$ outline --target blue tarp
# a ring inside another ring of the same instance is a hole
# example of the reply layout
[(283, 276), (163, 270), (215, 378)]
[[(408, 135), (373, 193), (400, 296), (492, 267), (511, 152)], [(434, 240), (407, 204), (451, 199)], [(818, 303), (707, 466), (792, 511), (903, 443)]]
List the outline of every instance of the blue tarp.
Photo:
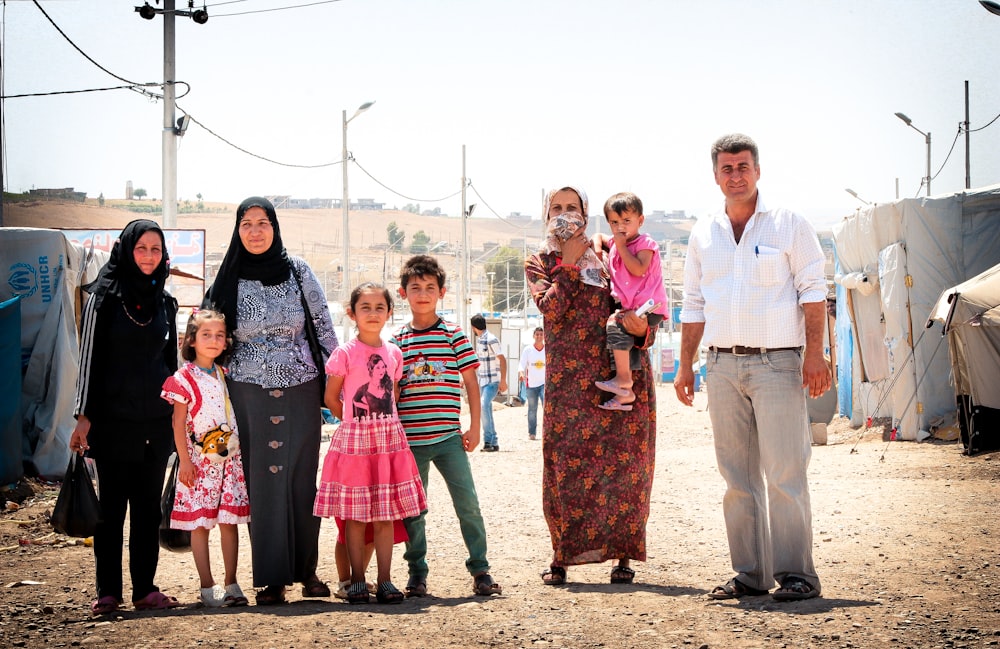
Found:
[(23, 476), (23, 466), (21, 454), (21, 423), (22, 417), (20, 409), (21, 379), (21, 356), (20, 352), (21, 324), (20, 298), (16, 297), (0, 303), (0, 394), (5, 395), (0, 401), (0, 485), (7, 485), (18, 481)]

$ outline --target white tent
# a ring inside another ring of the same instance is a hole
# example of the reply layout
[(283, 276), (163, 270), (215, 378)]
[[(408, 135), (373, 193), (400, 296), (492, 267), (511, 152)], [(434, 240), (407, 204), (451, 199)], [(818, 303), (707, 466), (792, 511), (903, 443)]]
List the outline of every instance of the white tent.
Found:
[(0, 258), (5, 281), (0, 282), (0, 302), (20, 295), (21, 319), (21, 365), (23, 380), (20, 402), (23, 461), (32, 463), (40, 476), (62, 476), (69, 458), (68, 441), (75, 425), (73, 414), (79, 357), (76, 307), (79, 286), (93, 279), (107, 255), (103, 253), (88, 255), (81, 245), (70, 242), (61, 231), (29, 228), (0, 228)]
[(1000, 184), (953, 195), (904, 200), (863, 208), (833, 229), (839, 268), (837, 280), (846, 290), (848, 300), (837, 308), (850, 316), (853, 328), (853, 353), (837, 354), (842, 358), (854, 358), (852, 399), (864, 416), (891, 416), (902, 439), (916, 440), (926, 435), (929, 420), (955, 411), (955, 395), (949, 383), (950, 363), (940, 330), (922, 328), (942, 291), (971, 277), (1000, 262)]
[(943, 291), (926, 326), (931, 327), (934, 321), (943, 323), (947, 335), (954, 379), (954, 390), (959, 406), (959, 423), (967, 454), (1000, 448), (1000, 263), (973, 278)]

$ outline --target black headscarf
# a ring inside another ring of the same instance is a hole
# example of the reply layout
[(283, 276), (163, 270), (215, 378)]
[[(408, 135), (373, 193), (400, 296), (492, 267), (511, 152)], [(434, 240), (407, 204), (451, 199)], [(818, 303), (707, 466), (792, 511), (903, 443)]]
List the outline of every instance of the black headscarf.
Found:
[[(239, 279), (256, 280), (267, 286), (277, 285), (290, 278), (291, 266), (280, 235), (280, 229), (275, 210), (271, 202), (265, 198), (255, 196), (245, 199), (239, 206), (236, 213), (236, 221), (230, 244), (213, 283), (206, 293), (205, 306), (213, 308), (223, 313), (226, 320), (227, 328), (230, 332), (236, 327), (237, 287)], [(254, 207), (259, 207), (265, 210), (274, 232), (273, 241), (268, 250), (260, 254), (252, 254), (245, 247), (240, 237), (240, 222), (247, 211)]]
[[(169, 258), (163, 233), (159, 225), (153, 221), (145, 219), (138, 219), (127, 224), (114, 244), (109, 259), (101, 269), (97, 279), (82, 288), (95, 297), (95, 309), (99, 309), (105, 297), (109, 294), (117, 296), (131, 312), (139, 314), (153, 314), (161, 302), (166, 280), (169, 274)], [(148, 231), (158, 232), (163, 248), (163, 255), (160, 263), (151, 275), (147, 275), (137, 266), (134, 256), (134, 249), (139, 239)]]

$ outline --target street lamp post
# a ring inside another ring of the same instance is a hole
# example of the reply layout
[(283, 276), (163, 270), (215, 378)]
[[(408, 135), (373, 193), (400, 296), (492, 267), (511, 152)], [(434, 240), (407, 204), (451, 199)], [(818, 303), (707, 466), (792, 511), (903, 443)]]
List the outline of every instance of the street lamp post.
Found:
[[(346, 109), (342, 111), (342, 174), (343, 184), (342, 207), (343, 266), (342, 279), (342, 301), (346, 303), (350, 294), (350, 249), (349, 216), (348, 168), (347, 127), (350, 122), (373, 105), (375, 101), (362, 103), (349, 120)], [(345, 341), (348, 337), (349, 327), (345, 327)]]
[(858, 200), (867, 205), (870, 205), (869, 201), (866, 200), (858, 195), (852, 188), (847, 188), (844, 190)]
[(913, 125), (910, 119), (904, 114), (896, 111), (895, 116), (919, 133), (925, 136), (926, 147), (927, 151), (926, 172), (926, 195), (930, 197), (931, 193), (931, 133), (922, 131)]

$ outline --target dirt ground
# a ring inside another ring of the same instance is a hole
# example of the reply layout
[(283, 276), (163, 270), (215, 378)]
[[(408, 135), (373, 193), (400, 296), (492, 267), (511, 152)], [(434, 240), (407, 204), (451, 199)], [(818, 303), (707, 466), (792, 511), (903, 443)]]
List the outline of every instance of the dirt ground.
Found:
[[(487, 599), (471, 596), (471, 580), (464, 570), (464, 549), (444, 484), (432, 471), (428, 528), (431, 596), (396, 605), (349, 605), (339, 600), (305, 600), (293, 589), (288, 606), (206, 610), (197, 606), (197, 577), (190, 554), (161, 553), (157, 585), (186, 604), (166, 612), (136, 612), (129, 608), (105, 619), (92, 619), (87, 607), (94, 595), (92, 549), (52, 535), (44, 515), (56, 497), (52, 487), (25, 502), (21, 509), (0, 514), (0, 647), (326, 647), (361, 648), (383, 645), (421, 647), (901, 647), (992, 647), (1000, 644), (1000, 525), (997, 514), (1000, 463), (994, 454), (964, 457), (959, 443), (884, 442), (882, 429), (850, 429), (842, 419), (831, 425), (828, 445), (814, 447), (811, 475), (816, 564), (825, 588), (821, 598), (797, 603), (776, 603), (768, 596), (716, 602), (705, 593), (731, 576), (721, 508), (723, 485), (716, 469), (705, 395), (697, 394), (695, 409), (682, 409), (668, 384), (659, 388), (657, 467), (648, 532), (648, 562), (635, 564), (637, 575), (633, 585), (610, 585), (608, 564), (570, 568), (567, 586), (543, 586), (538, 574), (548, 563), (550, 548), (540, 500), (541, 441), (527, 440), (525, 407), (497, 408), (501, 452), (470, 455), (488, 528), (492, 573), (504, 587), (504, 595)], [(323, 522), (320, 577), (334, 582), (334, 526)], [(249, 544), (243, 531), (240, 582), (250, 591)], [(407, 573), (397, 546), (393, 566), (394, 581), (404, 585)], [(212, 536), (216, 567), (221, 570), (216, 533)]]

